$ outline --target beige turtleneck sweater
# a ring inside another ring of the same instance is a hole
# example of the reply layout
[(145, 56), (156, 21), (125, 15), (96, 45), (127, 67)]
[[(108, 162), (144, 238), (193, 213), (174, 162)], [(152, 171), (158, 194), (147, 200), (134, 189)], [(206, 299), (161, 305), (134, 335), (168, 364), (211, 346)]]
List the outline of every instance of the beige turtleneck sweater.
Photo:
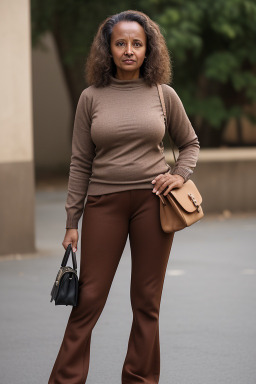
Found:
[(154, 186), (151, 182), (158, 174), (168, 172), (181, 175), (186, 181), (190, 176), (197, 162), (199, 150), (199, 144), (197, 136), (187, 116), (182, 103), (174, 89), (170, 85), (162, 84), (163, 93), (166, 106), (168, 133), (179, 150), (179, 156), (173, 169), (167, 164), (160, 145), (165, 133), (165, 127), (162, 109), (157, 88), (155, 85), (151, 87), (146, 84), (143, 78), (128, 80), (122, 80), (112, 77), (109, 86), (97, 88), (92, 85), (82, 91), (78, 102), (74, 124), (72, 143), (72, 151), (69, 176), (67, 198), (65, 208), (67, 213), (66, 228), (78, 228), (78, 222), (83, 212), (86, 195), (97, 195), (133, 189), (148, 188), (152, 190)]

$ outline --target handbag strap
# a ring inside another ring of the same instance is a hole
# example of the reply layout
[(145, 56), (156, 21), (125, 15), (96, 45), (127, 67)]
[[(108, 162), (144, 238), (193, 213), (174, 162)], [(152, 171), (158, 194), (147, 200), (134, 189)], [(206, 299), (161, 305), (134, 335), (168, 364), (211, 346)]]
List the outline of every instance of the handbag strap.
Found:
[[(166, 109), (164, 100), (163, 91), (161, 86), (158, 82), (156, 85), (157, 85), (158, 92), (162, 108), (164, 116), (165, 128), (165, 132), (167, 132), (167, 124)], [(176, 156), (173, 147), (173, 145), (169, 136), (169, 134), (168, 137), (169, 137), (172, 151), (175, 163), (176, 163)]]
[(73, 269), (77, 270), (77, 265), (76, 256), (72, 249), (72, 244), (70, 243), (66, 249), (61, 265), (63, 267), (65, 267), (67, 263), (70, 253), (70, 252), (72, 253), (72, 257)]

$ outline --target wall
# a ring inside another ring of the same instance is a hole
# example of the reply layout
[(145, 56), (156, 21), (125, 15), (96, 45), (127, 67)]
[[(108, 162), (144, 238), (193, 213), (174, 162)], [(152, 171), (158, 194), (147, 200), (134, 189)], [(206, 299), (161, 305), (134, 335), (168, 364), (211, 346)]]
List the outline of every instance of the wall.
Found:
[(42, 39), (42, 45), (33, 50), (32, 55), (33, 97), (34, 123), (34, 146), (36, 170), (38, 174), (51, 171), (58, 172), (68, 172), (69, 161), (71, 149), (71, 139), (73, 120), (69, 97), (65, 84), (64, 78), (59, 63), (53, 39), (51, 34), (47, 33)]
[(5, 0), (0, 1), (0, 13), (1, 17), (0, 30), (1, 61), (0, 82), (1, 86), (0, 101), (0, 141), (1, 145), (0, 156), (0, 226), (1, 230), (0, 249), (0, 254), (27, 252), (33, 252), (35, 247), (34, 216), (34, 171), (33, 148), (32, 113), (31, 70), (30, 14), (29, 1), (23, 0), (12, 2)]
[[(249, 212), (256, 211), (256, 200), (255, 196), (256, 186), (256, 148), (231, 148), (227, 149), (213, 149), (207, 150), (201, 149), (199, 159), (197, 165), (191, 178), (196, 184), (203, 198), (203, 207), (206, 213), (214, 213), (226, 211), (235, 212)], [(166, 159), (171, 165), (172, 161), (172, 154), (168, 151), (166, 154)]]

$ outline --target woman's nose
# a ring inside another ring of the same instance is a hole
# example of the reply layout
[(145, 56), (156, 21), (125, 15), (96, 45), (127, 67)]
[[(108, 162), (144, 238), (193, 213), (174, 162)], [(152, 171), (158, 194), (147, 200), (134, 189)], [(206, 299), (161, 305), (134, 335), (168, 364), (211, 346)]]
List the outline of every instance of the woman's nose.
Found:
[(132, 44), (130, 44), (128, 43), (127, 47), (125, 52), (128, 54), (132, 54), (133, 53), (132, 48)]

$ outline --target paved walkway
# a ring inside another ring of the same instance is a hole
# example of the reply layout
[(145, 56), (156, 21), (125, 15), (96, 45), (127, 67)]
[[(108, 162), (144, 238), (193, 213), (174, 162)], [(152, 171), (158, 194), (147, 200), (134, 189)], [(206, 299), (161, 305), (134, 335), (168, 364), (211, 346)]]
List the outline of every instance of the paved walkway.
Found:
[[(190, 228), (176, 234), (168, 266), (162, 299), (160, 318), (161, 360), (161, 373), (160, 384), (256, 384), (256, 305), (256, 258), (254, 241), (256, 234), (256, 216), (241, 215), (228, 217), (221, 216), (210, 216)], [(37, 190), (36, 201), (36, 242), (38, 251), (36, 255), (0, 258), (1, 338), (0, 361), (0, 384), (46, 384), (61, 342), (71, 307), (56, 307), (50, 301), (50, 291), (64, 251), (61, 245), (65, 230), (65, 213), (64, 206), (66, 190)], [(131, 267), (129, 242), (128, 241), (116, 273), (106, 305), (93, 331), (91, 350), (91, 360), (87, 384), (121, 384), (120, 379), (123, 361), (125, 356), (132, 318), (129, 297), (130, 269)], [(77, 255), (79, 261), (80, 254), (78, 250)]]

